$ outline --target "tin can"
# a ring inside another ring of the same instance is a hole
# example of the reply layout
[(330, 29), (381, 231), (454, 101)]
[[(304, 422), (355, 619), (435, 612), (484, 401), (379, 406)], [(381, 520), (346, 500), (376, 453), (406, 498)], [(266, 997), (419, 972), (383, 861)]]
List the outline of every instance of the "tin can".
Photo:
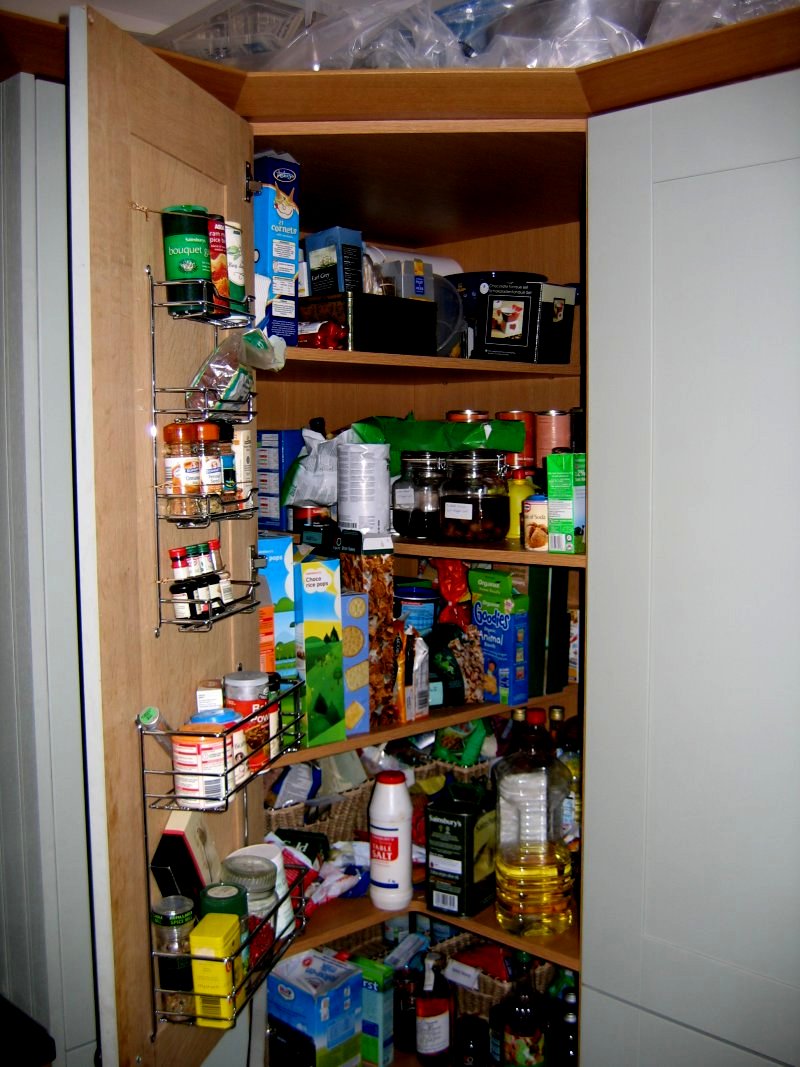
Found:
[(246, 281), (242, 245), (242, 234), (241, 225), (238, 221), (226, 220), (225, 225), (226, 253), (229, 284), (230, 314), (231, 321), (240, 320), (246, 325), (250, 320), (247, 312)]
[(455, 409), (446, 412), (446, 421), (465, 423), (485, 422), (489, 420), (489, 414), (488, 410), (472, 409)]
[(516, 410), (496, 411), (495, 418), (502, 421), (522, 421), (525, 426), (525, 436), (522, 453), (507, 453), (506, 458), (507, 465), (512, 468), (521, 468), (526, 472), (532, 472), (535, 467), (535, 413), (532, 411)]
[(184, 204), (165, 207), (161, 215), (166, 281), (172, 283), (183, 282), (187, 284), (169, 284), (168, 289), (168, 302), (171, 313), (176, 316), (197, 315), (202, 308), (204, 281), (211, 282), (211, 272), (207, 209), (202, 205)]
[(532, 551), (548, 551), (548, 509), (546, 496), (537, 494), (529, 497), (523, 501), (521, 522), (522, 526), (521, 533), (522, 544), (525, 549)]
[(245, 733), (251, 752), (248, 762), (251, 771), (259, 771), (266, 767), (271, 759), (280, 755), (279, 716), (279, 701), (277, 697), (280, 685), (280, 677), (274, 672), (248, 671), (237, 671), (225, 675), (223, 681), (225, 706), (238, 712), (245, 718), (253, 716), (246, 724)]
[(563, 448), (569, 450), (571, 446), (571, 417), (568, 411), (553, 409), (545, 411), (535, 412), (535, 452), (536, 456), (535, 465), (538, 470), (545, 467), (546, 456), (550, 454), (557, 448)]
[(387, 534), (391, 532), (391, 482), (389, 466), (389, 444), (348, 443), (339, 445), (337, 452), (337, 520), (341, 529)]
[[(228, 314), (228, 302), (230, 293), (229, 284), (227, 258), (226, 229), (223, 215), (208, 213), (208, 228), (211, 275), (211, 279), (215, 295), (215, 310), (224, 316)], [(219, 302), (216, 301), (216, 296), (220, 298)]]

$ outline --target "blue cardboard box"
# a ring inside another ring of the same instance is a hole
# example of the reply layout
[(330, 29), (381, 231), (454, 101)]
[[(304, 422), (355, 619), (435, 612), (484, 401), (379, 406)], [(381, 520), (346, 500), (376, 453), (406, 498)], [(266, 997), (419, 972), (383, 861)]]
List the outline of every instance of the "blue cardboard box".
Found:
[(370, 731), (369, 656), (369, 622), (367, 593), (342, 592), (342, 636), (345, 724), (347, 737)]
[(304, 237), (304, 242), (309, 278), (310, 296), (317, 296), (335, 293), (354, 292), (363, 293), (362, 255), (363, 251), (362, 235), (360, 231), (339, 227), (333, 227)]
[(484, 700), (489, 703), (515, 704), (528, 701), (529, 621), (528, 617), (529, 603), (527, 595), (519, 594), (514, 590), (511, 575), (502, 572), (470, 569), (468, 581), (472, 597), (472, 619), (479, 632), (484, 661)]
[[(294, 542), (290, 534), (273, 534), (259, 537), (257, 543), (258, 557), (265, 562), (258, 572), (259, 582), (266, 585), (272, 605), (274, 625), (274, 668), (287, 680), (297, 677), (296, 643), (295, 638), (295, 595), (293, 565)], [(266, 670), (268, 665), (262, 660), (261, 670)], [(261, 602), (265, 601), (267, 597), (260, 597)]]
[(359, 1067), (361, 1059), (362, 1021), (362, 974), (359, 968), (350, 963), (311, 950), (280, 961), (267, 976), (267, 1001), (270, 1026), (270, 1059), (277, 1064), (312, 1063), (319, 1067)]
[(297, 342), (297, 290), (299, 267), (300, 228), (299, 215), (299, 166), (291, 157), (261, 153), (254, 158), (254, 178), (262, 183), (262, 191), (253, 198), (254, 212), (255, 272), (255, 324), (269, 336), (276, 335), (284, 338), (287, 345), (294, 346)]
[(274, 530), (291, 531), (290, 509), (281, 505), (280, 494), (287, 473), (299, 454), (304, 444), (301, 429), (275, 430), (257, 430), (256, 473), (258, 489), (258, 530)]

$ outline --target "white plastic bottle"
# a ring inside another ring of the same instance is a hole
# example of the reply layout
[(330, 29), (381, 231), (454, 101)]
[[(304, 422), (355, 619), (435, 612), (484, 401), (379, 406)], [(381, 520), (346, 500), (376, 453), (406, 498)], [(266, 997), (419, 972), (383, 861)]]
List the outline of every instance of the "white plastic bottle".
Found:
[(375, 907), (384, 910), (401, 910), (409, 905), (412, 897), (412, 856), (411, 843), (412, 805), (404, 772), (400, 770), (387, 770), (377, 775), (369, 811), (370, 865), (370, 897)]

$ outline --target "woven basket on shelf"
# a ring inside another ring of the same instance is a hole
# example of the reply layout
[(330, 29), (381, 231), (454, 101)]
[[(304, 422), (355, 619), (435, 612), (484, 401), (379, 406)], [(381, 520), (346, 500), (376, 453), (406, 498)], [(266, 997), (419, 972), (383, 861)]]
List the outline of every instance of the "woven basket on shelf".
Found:
[(373, 785), (370, 780), (360, 786), (343, 794), (324, 809), (320, 805), (298, 803), (282, 808), (265, 810), (266, 833), (277, 832), (282, 828), (309, 829), (324, 833), (330, 842), (353, 839), (356, 831), (368, 831), (368, 809)]

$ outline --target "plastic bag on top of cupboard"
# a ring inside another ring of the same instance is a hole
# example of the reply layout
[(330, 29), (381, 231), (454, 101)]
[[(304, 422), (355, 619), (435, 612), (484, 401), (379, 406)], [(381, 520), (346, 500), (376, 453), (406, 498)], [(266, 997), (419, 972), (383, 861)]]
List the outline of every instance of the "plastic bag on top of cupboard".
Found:
[(269, 55), (259, 69), (271, 70), (371, 69), (394, 68), (439, 68), (464, 66), (465, 58), (459, 40), (434, 11), (430, 0), (381, 0), (380, 4), (365, 3), (360, 0), (350, 0), (334, 13), (319, 14), (279, 51)]
[(254, 328), (243, 333), (239, 331), (226, 331), (223, 339), (204, 360), (187, 389), (186, 407), (193, 410), (213, 410), (221, 413), (239, 414), (247, 411), (249, 399), (255, 388), (255, 369), (280, 371), (285, 363), (285, 340), (279, 337), (268, 338), (260, 329)]
[(416, 420), (412, 413), (403, 418), (388, 416), (375, 416), (355, 422), (351, 426), (355, 439), (367, 443), (388, 443), (390, 447), (390, 475), (395, 476), (401, 474), (401, 452), (406, 451), (427, 451), (445, 453), (464, 450), (489, 449), (498, 452), (519, 452), (524, 448), (525, 425), (520, 421), (499, 420), (471, 423), (442, 420)]

